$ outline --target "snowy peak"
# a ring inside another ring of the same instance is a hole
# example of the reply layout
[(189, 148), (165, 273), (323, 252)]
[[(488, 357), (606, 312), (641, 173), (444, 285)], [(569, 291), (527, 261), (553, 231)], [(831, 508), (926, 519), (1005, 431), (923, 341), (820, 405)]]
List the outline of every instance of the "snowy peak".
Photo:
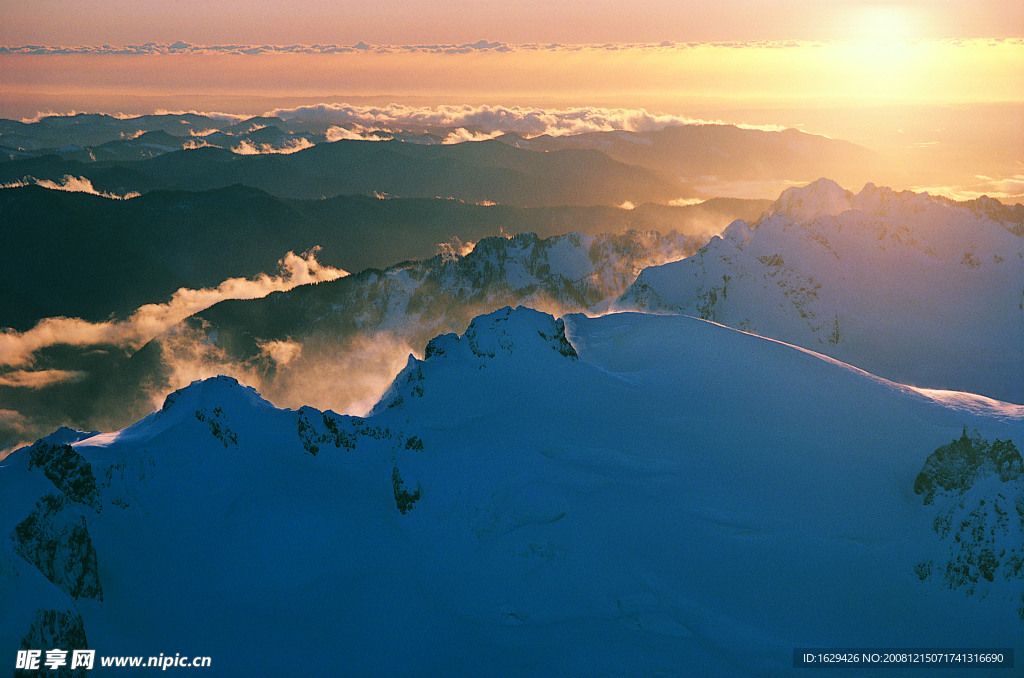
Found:
[(543, 239), (532, 233), (521, 233), (510, 238), (496, 237), (481, 239), (466, 256), (450, 256), (421, 263), (419, 268), (442, 289), (463, 295), (494, 294), (495, 290), (513, 291), (518, 300), (528, 300), (531, 295), (542, 293), (576, 308), (593, 306), (621, 293), (644, 267), (680, 259), (697, 248), (692, 240), (675, 232), (665, 235), (654, 232), (628, 231), (618, 235), (589, 236), (574, 232)]
[(476, 318), (472, 321), (463, 338), (472, 354), (481, 358), (495, 358), (499, 355), (512, 356), (519, 352), (534, 353), (531, 357), (550, 356), (552, 351), (563, 357), (574, 359), (578, 356), (575, 350), (565, 337), (564, 322), (549, 315), (524, 307), (515, 308), (506, 307), (493, 313)]
[(795, 221), (809, 221), (824, 215), (834, 216), (854, 208), (854, 194), (843, 188), (837, 183), (829, 179), (822, 178), (805, 186), (786, 189), (772, 206), (770, 210), (771, 214), (784, 213)]
[[(168, 395), (161, 409), (118, 433), (101, 435), (85, 440), (80, 444), (103, 446), (117, 440), (139, 440), (152, 439), (172, 429), (183, 426), (203, 432), (195, 441), (205, 440), (216, 449), (221, 445), (225, 448), (238, 448), (240, 425), (250, 429), (266, 414), (277, 409), (258, 394), (254, 388), (242, 385), (235, 379), (224, 375), (212, 378), (194, 381), (188, 386)], [(207, 439), (206, 434), (213, 437), (211, 441)]]
[(535, 363), (546, 360), (575, 359), (579, 356), (566, 338), (564, 321), (527, 307), (505, 307), (494, 312), (475, 318), (461, 337), (453, 333), (441, 335), (431, 340), (426, 346), (424, 361), (467, 361), (481, 366), (491, 363), (525, 359)]
[(40, 439), (36, 444), (43, 443), (57, 446), (73, 444), (99, 434), (99, 431), (93, 431), (89, 432), (71, 428), (66, 426), (62, 426), (54, 432)]
[(808, 222), (825, 217), (836, 217), (850, 210), (857, 210), (867, 215), (882, 218), (895, 216), (899, 210), (922, 211), (935, 204), (947, 205), (949, 201), (926, 194), (909, 191), (897, 192), (887, 187), (880, 187), (868, 182), (859, 193), (855, 194), (829, 179), (823, 178), (805, 186), (789, 188), (782, 193), (769, 210), (769, 215), (786, 214), (793, 222)]
[(469, 368), (472, 372), (492, 367), (518, 374), (553, 368), (557, 365), (578, 359), (576, 350), (566, 337), (564, 320), (526, 307), (505, 307), (494, 312), (476, 317), (462, 336), (451, 333), (437, 336), (426, 345), (422, 362), (412, 356), (374, 409), (375, 413), (401, 405), (409, 398), (424, 398), (429, 374)]
[(784, 213), (794, 222), (809, 222), (824, 217), (836, 217), (850, 210), (856, 210), (870, 217), (880, 219), (910, 218), (928, 212), (935, 214), (952, 211), (966, 218), (985, 219), (998, 223), (1017, 235), (1024, 234), (1024, 205), (1008, 206), (986, 196), (964, 202), (958, 202), (925, 193), (895, 190), (868, 182), (857, 195), (829, 179), (823, 178), (808, 185), (786, 189), (773, 204), (765, 218)]
[(227, 402), (233, 401), (250, 406), (258, 406), (273, 407), (270, 403), (263, 399), (255, 389), (241, 384), (234, 378), (226, 376), (219, 376), (208, 379), (194, 381), (188, 386), (177, 390), (167, 396), (161, 409), (162, 413), (174, 409), (211, 406), (222, 406)]

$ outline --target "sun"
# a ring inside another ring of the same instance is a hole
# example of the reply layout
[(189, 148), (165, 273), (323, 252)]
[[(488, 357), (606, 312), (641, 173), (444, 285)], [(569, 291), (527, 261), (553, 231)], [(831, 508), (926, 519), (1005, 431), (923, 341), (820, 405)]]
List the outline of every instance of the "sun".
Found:
[(910, 41), (920, 37), (923, 22), (918, 10), (905, 5), (893, 4), (866, 4), (852, 11), (849, 17), (848, 36), (853, 39), (883, 44), (889, 44)]

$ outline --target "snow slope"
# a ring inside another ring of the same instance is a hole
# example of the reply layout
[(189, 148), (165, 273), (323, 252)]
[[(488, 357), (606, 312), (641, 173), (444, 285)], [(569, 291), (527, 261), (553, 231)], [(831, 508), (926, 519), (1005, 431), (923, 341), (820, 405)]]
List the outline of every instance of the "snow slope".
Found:
[[(175, 653), (211, 656), (217, 675), (582, 675), (789, 675), (794, 646), (1018, 646), (1024, 634), (1024, 581), (1018, 564), (1024, 487), (1019, 454), (1001, 442), (992, 464), (982, 441), (1024, 440), (1024, 408), (973, 396), (923, 393), (808, 351), (690, 317), (629, 314), (557, 319), (534, 310), (506, 308), (475, 319), (463, 335), (441, 335), (410, 361), (369, 417), (361, 419), (310, 409), (280, 410), (228, 377), (198, 382), (169, 396), (162, 410), (123, 431), (21, 450), (0, 463), (0, 533), (13, 534), (47, 494), (63, 503), (60, 525), (84, 520), (95, 552), (102, 597), (68, 593), (22, 555), (43, 531), (0, 542), (0, 598), (15, 602), (0, 619), (0, 656), (11, 656), (41, 610), (59, 610), (72, 636), (79, 615), (89, 644), (102, 655)], [(976, 544), (970, 530), (956, 543), (936, 529), (936, 517), (986, 499), (1011, 512)], [(74, 486), (61, 489), (46, 474), (56, 465), (73, 471)], [(89, 559), (51, 529), (51, 551)], [(937, 575), (953, 560), (964, 567), (966, 584)], [(948, 451), (935, 450), (964, 437), (965, 427), (979, 442)]]
[(617, 309), (690, 314), (816, 350), (898, 381), (926, 387), (969, 391), (1024, 404), (1024, 206), (1010, 208), (986, 198), (964, 203), (908, 192), (898, 193), (869, 184), (856, 195), (824, 178), (805, 187), (786, 190), (769, 211), (753, 224), (737, 221), (692, 258), (646, 270), (616, 304)]

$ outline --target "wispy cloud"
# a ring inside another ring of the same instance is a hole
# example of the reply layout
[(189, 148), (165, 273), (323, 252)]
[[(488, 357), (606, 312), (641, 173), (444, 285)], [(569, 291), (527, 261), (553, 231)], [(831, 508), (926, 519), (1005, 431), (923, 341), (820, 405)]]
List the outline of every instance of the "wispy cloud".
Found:
[[(217, 54), (248, 56), (271, 54), (343, 54), (394, 53), (465, 54), (473, 53), (618, 51), (635, 50), (665, 52), (689, 50), (703, 47), (726, 48), (784, 49), (845, 42), (841, 41), (774, 40), (709, 42), (705, 41), (645, 43), (510, 43), (495, 41), (480, 40), (474, 43), (446, 44), (437, 43), (400, 45), (358, 43), (353, 45), (325, 44), (291, 44), (287, 45), (243, 44), (206, 45), (182, 42), (170, 43), (150, 43), (131, 45), (38, 45), (0, 46), (0, 54), (53, 55), (122, 55)], [(1024, 44), (1024, 38), (996, 38), (992, 39), (956, 39), (930, 40), (959, 46), (979, 44), (983, 45)]]
[(981, 175), (976, 176), (977, 181), (968, 183), (951, 185), (913, 186), (909, 189), (918, 192), (923, 192), (960, 201), (973, 200), (983, 196), (997, 199), (1005, 203), (1024, 202), (1024, 173), (1011, 176), (1003, 177), (992, 177)]
[(442, 145), (448, 145), (466, 142), (483, 141), (491, 139), (501, 135), (503, 133), (499, 130), (487, 132), (472, 132), (460, 127), (450, 132), (442, 141)]
[(16, 370), (0, 374), (0, 386), (36, 389), (45, 387), (60, 383), (79, 380), (85, 376), (84, 372), (55, 369), (46, 369), (44, 370)]
[(49, 180), (41, 180), (31, 177), (19, 182), (14, 182), (0, 185), (0, 188), (17, 188), (34, 184), (47, 189), (71, 192), (81, 192), (100, 196), (111, 199), (125, 200), (140, 196), (139, 192), (131, 192), (121, 195), (96, 190), (89, 179), (84, 177), (75, 177), (71, 175), (65, 175), (60, 182)]
[(261, 354), (274, 361), (275, 365), (285, 366), (301, 356), (302, 350), (302, 344), (287, 338), (286, 340), (270, 340), (259, 343)]
[(0, 462), (4, 459), (13, 451), (31, 443), (27, 438), (32, 434), (34, 428), (31, 421), (21, 413), (15, 410), (5, 409), (0, 409)]
[(251, 279), (237, 278), (228, 279), (215, 288), (197, 289), (180, 288), (167, 303), (143, 305), (125, 321), (91, 322), (77, 318), (56, 317), (42, 320), (29, 330), (18, 332), (10, 329), (0, 332), (0, 366), (30, 367), (33, 354), (43, 348), (60, 344), (82, 346), (106, 344), (137, 348), (189, 316), (226, 299), (252, 299), (262, 297), (275, 291), (285, 291), (298, 285), (331, 280), (347, 275), (346, 271), (321, 264), (316, 259), (317, 247), (302, 256), (290, 252), (279, 262), (280, 272), (274, 276), (263, 274)]
[(19, 432), (27, 430), (27, 420), (20, 412), (8, 409), (0, 409), (0, 428), (4, 427), (18, 430)]
[(330, 142), (344, 140), (377, 141), (391, 140), (393, 137), (381, 129), (369, 129), (357, 124), (353, 124), (348, 128), (336, 125), (329, 127), (326, 131), (326, 139)]
[(256, 145), (247, 139), (243, 139), (239, 145), (230, 149), (234, 153), (241, 155), (274, 154), (291, 154), (308, 148), (312, 148), (314, 144), (304, 137), (300, 137), (289, 141), (280, 146), (275, 147), (271, 144), (267, 143)]
[(183, 387), (195, 380), (221, 375), (231, 376), (254, 388), (277, 406), (296, 408), (306, 405), (362, 416), (368, 413), (415, 351), (403, 337), (386, 332), (379, 332), (340, 339), (336, 336), (307, 336), (305, 345), (292, 339), (268, 341), (260, 344), (262, 359), (272, 361), (275, 369), (268, 371), (259, 369), (249, 362), (232, 359), (225, 350), (209, 340), (203, 330), (179, 326), (160, 337), (161, 357), (167, 376), (167, 383), (153, 389), (147, 394), (154, 407), (159, 407), (168, 391)]
[(471, 254), (475, 247), (476, 243), (472, 241), (463, 241), (455, 235), (449, 241), (437, 244), (438, 251), (444, 260), (449, 261), (455, 261)]

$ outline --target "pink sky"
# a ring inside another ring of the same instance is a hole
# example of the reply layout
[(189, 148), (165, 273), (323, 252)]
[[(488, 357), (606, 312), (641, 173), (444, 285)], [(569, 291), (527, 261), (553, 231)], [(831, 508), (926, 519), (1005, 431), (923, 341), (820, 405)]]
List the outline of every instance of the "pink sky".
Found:
[(818, 40), (859, 38), (874, 25), (886, 34), (893, 30), (922, 38), (1024, 37), (1024, 4), (1018, 0), (747, 0), (659, 0), (564, 2), (549, 0), (400, 0), (323, 2), (319, 0), (151, 0), (0, 0), (0, 44), (11, 46), (31, 44), (139, 44), (147, 42), (240, 43), (357, 43), (414, 44), (474, 42), (481, 39), (511, 42), (567, 42), (572, 43), (685, 41)]

